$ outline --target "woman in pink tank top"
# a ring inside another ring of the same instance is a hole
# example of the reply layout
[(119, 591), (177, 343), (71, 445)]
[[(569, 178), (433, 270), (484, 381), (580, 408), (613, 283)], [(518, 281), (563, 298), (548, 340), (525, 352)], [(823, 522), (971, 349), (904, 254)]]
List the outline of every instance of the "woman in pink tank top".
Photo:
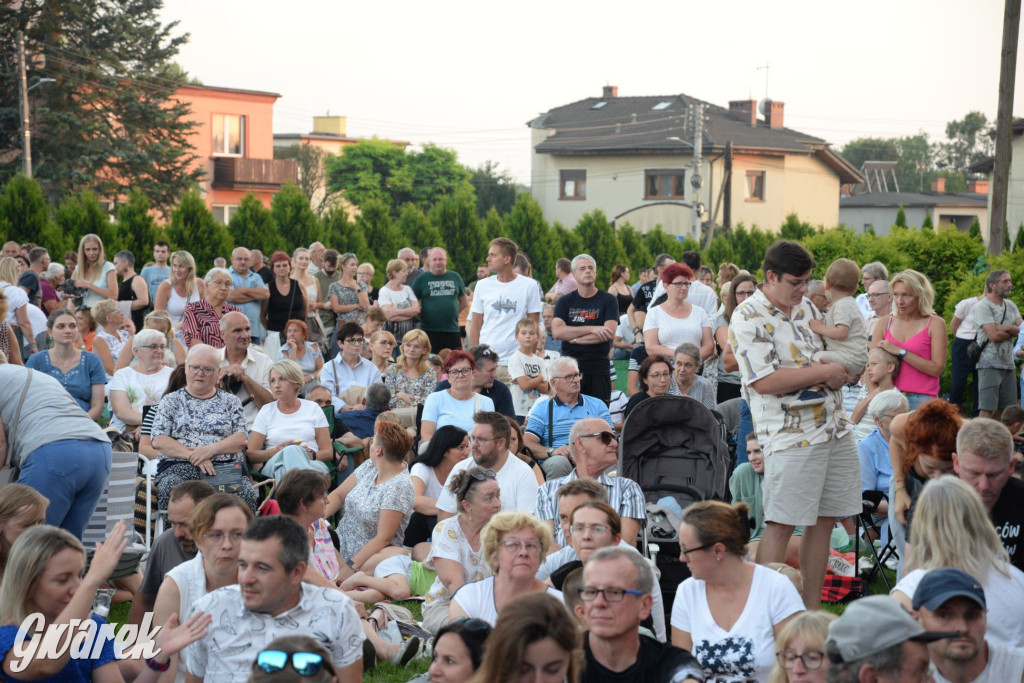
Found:
[(878, 320), (872, 335), (871, 348), (879, 347), (901, 358), (902, 363), (894, 381), (895, 386), (905, 394), (912, 410), (922, 403), (938, 396), (941, 376), (945, 367), (947, 351), (946, 323), (933, 311), (934, 291), (927, 277), (916, 271), (907, 269), (898, 273), (890, 281), (895, 314)]

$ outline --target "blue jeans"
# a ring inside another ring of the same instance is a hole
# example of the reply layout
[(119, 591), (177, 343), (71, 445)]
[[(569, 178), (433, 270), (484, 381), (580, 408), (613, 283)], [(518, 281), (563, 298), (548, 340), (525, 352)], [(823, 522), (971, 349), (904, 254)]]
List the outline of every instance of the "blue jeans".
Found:
[(967, 355), (966, 350), (972, 340), (954, 338), (952, 347), (951, 384), (949, 394), (949, 402), (962, 407), (969, 377), (971, 381), (971, 395), (973, 400), (971, 415), (976, 417), (978, 413), (978, 374), (974, 364)]
[(914, 411), (926, 402), (936, 399), (936, 396), (916, 393), (905, 393), (904, 395), (908, 402), (909, 410)]
[(108, 481), (112, 462), (111, 443), (91, 440), (62, 440), (39, 447), (24, 457), (18, 482), (32, 487), (49, 500), (46, 516), (47, 524), (62, 528), (80, 539), (94, 511)]
[(754, 430), (751, 411), (748, 404), (745, 400), (741, 400), (739, 415), (739, 422), (737, 434), (737, 457), (736, 466), (748, 462), (746, 444), (746, 438), (748, 434)]

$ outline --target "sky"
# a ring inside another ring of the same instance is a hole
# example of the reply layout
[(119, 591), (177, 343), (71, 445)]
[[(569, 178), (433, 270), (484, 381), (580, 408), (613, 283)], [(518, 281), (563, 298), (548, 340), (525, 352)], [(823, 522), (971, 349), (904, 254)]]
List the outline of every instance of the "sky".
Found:
[[(314, 115), (346, 115), (349, 135), (434, 143), (457, 150), (461, 162), (473, 168), (491, 159), (526, 186), (530, 177), (530, 135), (526, 123), (543, 111), (600, 94), (604, 85), (618, 85), (620, 96), (685, 94), (726, 107), (729, 100), (766, 97), (784, 101), (786, 126), (827, 140), (837, 149), (858, 136), (892, 137), (927, 132), (933, 141), (945, 138), (945, 123), (978, 109), (995, 122), (1004, 3), (998, 0), (864, 0), (855, 4), (816, 0), (692, 2), (687, 0), (634, 2), (526, 0), (508, 4), (457, 0), (435, 2), (307, 0), (165, 0), (162, 20), (180, 22), (174, 32), (191, 34), (177, 58), (182, 67), (205, 84), (281, 93), (274, 110), (274, 133), (310, 132)], [(1014, 114), (1024, 114), (1024, 84), (1017, 84)]]

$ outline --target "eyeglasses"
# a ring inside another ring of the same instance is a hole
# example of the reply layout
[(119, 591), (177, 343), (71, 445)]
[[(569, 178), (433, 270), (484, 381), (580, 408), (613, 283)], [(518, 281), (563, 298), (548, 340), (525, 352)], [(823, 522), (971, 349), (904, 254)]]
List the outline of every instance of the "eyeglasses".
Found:
[(694, 548), (690, 549), (686, 549), (681, 547), (681, 555), (688, 559), (689, 554), (699, 551), (708, 549), (714, 546), (716, 543), (710, 543)]
[(243, 532), (237, 531), (230, 532), (226, 534), (224, 532), (216, 531), (209, 531), (204, 534), (204, 539), (215, 544), (219, 544), (223, 542), (226, 535), (231, 542), (231, 543), (236, 545), (240, 543), (243, 537)]
[(469, 375), (473, 372), (473, 368), (469, 367), (467, 368), (455, 368), (448, 370), (448, 375), (452, 377), (457, 377)]
[(142, 345), (141, 348), (149, 350), (160, 350), (162, 351), (167, 350), (168, 347), (165, 345), (152, 344), (154, 345)]
[(554, 377), (551, 379), (557, 379), (564, 380), (570, 382), (578, 381), (581, 377), (581, 374), (577, 372), (577, 373), (570, 374), (562, 376)]
[(574, 535), (582, 536), (588, 532), (594, 535), (599, 535), (604, 533), (609, 530), (609, 527), (604, 525), (595, 525), (575, 524), (570, 527), (570, 532)]
[(661, 372), (659, 373), (652, 373), (647, 376), (647, 379), (652, 380), (665, 380), (671, 377), (671, 373), (667, 372)]
[(392, 346), (392, 347), (396, 346), (396, 342), (385, 339), (379, 339), (376, 343), (383, 345)]
[(333, 670), (326, 662), (321, 654), (306, 652), (298, 652), (290, 653), (278, 650), (264, 650), (259, 653), (256, 660), (256, 666), (262, 671), (269, 674), (280, 672), (290, 663), (295, 672), (304, 677), (316, 676), (325, 665), (333, 675)]
[(691, 284), (690, 282), (673, 282), (669, 283), (669, 287), (670, 286), (676, 287), (681, 289), (685, 288), (689, 288)]
[(742, 291), (736, 290), (736, 298), (739, 299), (748, 297), (754, 295), (754, 290), (746, 291)]
[(609, 445), (618, 438), (611, 432), (607, 431), (603, 431), (601, 432), (580, 435), (580, 438), (599, 438), (604, 445)]
[(208, 375), (215, 372), (218, 369), (214, 367), (203, 366), (199, 366), (188, 364), (187, 367), (192, 373), (199, 375)]
[(805, 287), (809, 284), (811, 277), (793, 280), (783, 276), (779, 279), (794, 288), (798, 288)]
[(610, 603), (621, 602), (626, 595), (644, 596), (646, 592), (632, 589), (612, 588), (599, 589), (592, 587), (582, 587), (578, 589), (578, 594), (581, 600), (585, 602), (590, 602), (596, 599), (598, 594), (602, 594), (605, 600)]
[(817, 651), (809, 651), (799, 654), (789, 651), (776, 653), (779, 664), (788, 670), (793, 669), (798, 659), (806, 669), (811, 670), (819, 669), (822, 665), (824, 660), (824, 653)]
[(503, 541), (499, 544), (506, 550), (513, 553), (518, 553), (521, 549), (525, 549), (528, 554), (537, 555), (539, 556), (541, 552), (541, 547), (540, 543), (534, 542), (526, 542), (515, 540), (509, 540), (507, 541)]
[(344, 339), (344, 343), (359, 344), (363, 344), (365, 338), (359, 337), (352, 338), (348, 338)]
[(885, 293), (877, 293), (869, 294), (868, 293), (867, 298), (872, 299), (876, 299), (884, 297), (888, 297), (892, 295), (891, 294), (887, 292)]
[(488, 469), (478, 472), (473, 472), (468, 475), (477, 481), (484, 481), (487, 479), (496, 479), (496, 474), (492, 469)]

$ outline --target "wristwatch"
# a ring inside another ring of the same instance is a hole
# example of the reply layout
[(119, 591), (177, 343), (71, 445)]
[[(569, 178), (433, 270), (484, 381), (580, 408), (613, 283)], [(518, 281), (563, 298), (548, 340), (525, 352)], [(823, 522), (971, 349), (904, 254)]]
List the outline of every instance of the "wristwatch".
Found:
[(902, 359), (907, 355), (908, 351), (906, 348), (901, 348), (897, 354), (898, 358)]

